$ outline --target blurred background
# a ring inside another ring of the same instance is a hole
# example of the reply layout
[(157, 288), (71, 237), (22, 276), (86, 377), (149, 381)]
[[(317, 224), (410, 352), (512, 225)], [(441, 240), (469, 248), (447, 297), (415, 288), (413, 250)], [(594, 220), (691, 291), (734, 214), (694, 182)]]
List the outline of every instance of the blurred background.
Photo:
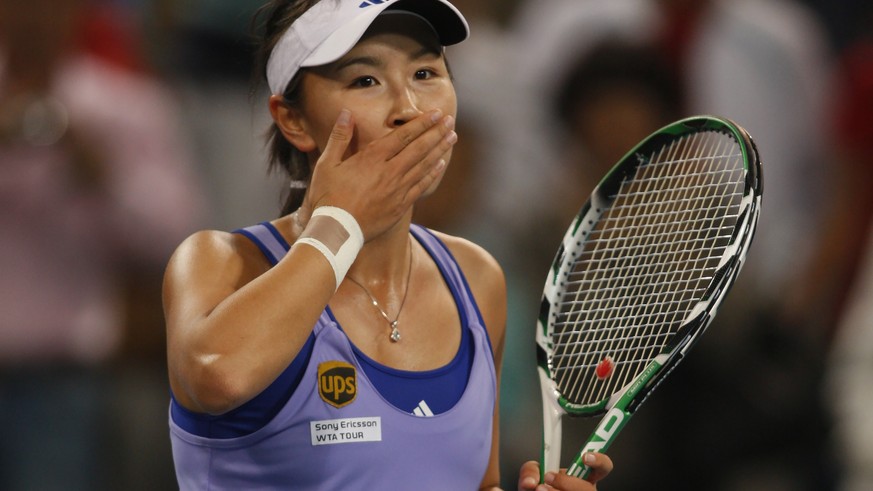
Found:
[[(638, 140), (672, 120), (700, 113), (724, 115), (746, 127), (757, 141), (765, 171), (764, 209), (749, 261), (711, 329), (691, 355), (645, 405), (610, 450), (617, 469), (600, 487), (605, 490), (868, 491), (873, 489), (873, 246), (870, 233), (873, 203), (873, 4), (869, 0), (456, 0), (471, 24), (472, 38), (448, 51), (460, 100), (458, 147), (441, 189), (416, 209), (419, 223), (475, 240), (493, 253), (506, 269), (510, 299), (509, 331), (502, 384), (502, 463), (505, 488), (513, 489), (520, 462), (540, 457), (541, 410), (532, 336), (546, 272), (567, 226), (602, 174)], [(230, 230), (277, 216), (283, 180), (267, 174), (263, 138), (269, 122), (264, 87), (252, 84), (251, 18), (260, 0), (0, 0), (0, 490), (159, 490), (175, 488), (167, 425), (168, 394), (160, 287), (164, 266), (176, 244), (202, 227)], [(565, 421), (565, 455), (589, 435), (593, 421)]]

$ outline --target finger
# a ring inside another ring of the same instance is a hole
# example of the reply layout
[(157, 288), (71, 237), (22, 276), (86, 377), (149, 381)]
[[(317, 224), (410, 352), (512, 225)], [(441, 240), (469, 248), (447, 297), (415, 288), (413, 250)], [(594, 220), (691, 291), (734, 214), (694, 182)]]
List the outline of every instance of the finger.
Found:
[(350, 144), (353, 134), (353, 123), (351, 113), (348, 109), (342, 109), (339, 114), (330, 135), (320, 160), (331, 162), (341, 162)]
[(592, 469), (588, 477), (589, 482), (595, 483), (606, 477), (613, 470), (613, 462), (607, 455), (595, 452), (588, 452), (583, 455), (583, 462)]
[(437, 109), (430, 112), (426, 113), (399, 127), (392, 134), (394, 138), (388, 140), (392, 143), (389, 149), (392, 158), (405, 149), (442, 119), (442, 112)]
[(413, 202), (419, 198), (434, 182), (441, 178), (447, 167), (447, 160), (438, 156), (447, 154), (448, 150), (435, 152), (435, 155), (429, 157), (415, 166), (403, 177), (401, 186), (409, 188), (405, 197), (408, 202)]
[(444, 159), (440, 159), (428, 174), (415, 185), (410, 190), (407, 194), (407, 201), (410, 203), (414, 203), (419, 198), (437, 181), (442, 178), (447, 168), (447, 163)]
[(519, 491), (535, 490), (539, 482), (540, 476), (539, 463), (535, 461), (528, 461), (523, 464), (520, 470), (519, 474), (518, 487)]
[[(408, 169), (402, 177), (401, 185), (409, 188), (420, 187), (422, 192), (428, 188), (433, 181), (435, 177), (439, 177), (445, 169), (445, 162), (443, 157), (447, 154), (458, 140), (458, 135), (453, 130), (449, 130), (436, 147), (433, 147), (430, 152), (425, 155)], [(446, 124), (453, 125), (453, 119)], [(422, 187), (421, 183), (426, 180), (428, 181)]]
[[(407, 162), (400, 165), (399, 170), (405, 175), (412, 171), (416, 171), (418, 164), (431, 162), (435, 162), (453, 147), (457, 140), (457, 135), (454, 131), (455, 125), (455, 117), (447, 116), (440, 120), (440, 124), (438, 124), (409, 144), (389, 160), (393, 162)], [(424, 172), (419, 171), (418, 179)]]
[(563, 471), (559, 473), (555, 472), (547, 472), (544, 477), (544, 483), (537, 488), (537, 491), (550, 491), (554, 490), (567, 491), (595, 491), (594, 484), (576, 477), (570, 476)]

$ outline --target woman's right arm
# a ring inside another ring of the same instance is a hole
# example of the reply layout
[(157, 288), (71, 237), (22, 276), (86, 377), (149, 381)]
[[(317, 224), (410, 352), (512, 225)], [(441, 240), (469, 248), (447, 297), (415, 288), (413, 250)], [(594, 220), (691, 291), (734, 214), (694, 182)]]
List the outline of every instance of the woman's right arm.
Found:
[(168, 362), (171, 388), (178, 403), (195, 412), (221, 414), (241, 405), (265, 389), (293, 359), (308, 337), (318, 318), (334, 292), (334, 273), (329, 264), (315, 248), (294, 246), (275, 267), (268, 269), (255, 246), (241, 236), (220, 232), (209, 231), (196, 233), (181, 244), (172, 257), (166, 271), (163, 290), (164, 309), (167, 328)]
[[(319, 317), (338, 286), (333, 268), (324, 255), (313, 247), (293, 247), (275, 267), (267, 269), (254, 245), (238, 236), (214, 231), (195, 234), (182, 243), (171, 258), (165, 275), (163, 296), (167, 335), (170, 385), (177, 402), (192, 411), (218, 415), (240, 406), (264, 390), (291, 362), (305, 342)], [(366, 239), (380, 234), (401, 218), (418, 198), (444, 172), (445, 164), (440, 158), (453, 146), (453, 120), (434, 112), (427, 113), (400, 127), (345, 159), (354, 131), (354, 120), (345, 110), (338, 120), (316, 166), (308, 194), (308, 213), (323, 205), (337, 206), (351, 213), (357, 219)]]

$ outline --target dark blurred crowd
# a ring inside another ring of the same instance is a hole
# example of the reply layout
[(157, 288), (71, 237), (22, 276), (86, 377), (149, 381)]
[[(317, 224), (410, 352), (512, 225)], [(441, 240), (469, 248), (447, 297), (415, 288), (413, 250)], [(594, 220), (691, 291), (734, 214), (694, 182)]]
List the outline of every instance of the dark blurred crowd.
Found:
[[(472, 38), (448, 51), (459, 96), (458, 144), (440, 191), (417, 206), (417, 222), (480, 242), (503, 263), (509, 284), (510, 314), (503, 380), (501, 426), (504, 486), (511, 488), (521, 461), (538, 458), (540, 450), (518, 444), (539, 439), (541, 410), (533, 347), (534, 324), (547, 268), (568, 224), (601, 176), (640, 139), (673, 120), (699, 113), (723, 115), (743, 125), (756, 140), (764, 163), (764, 204), (759, 230), (741, 277), (703, 341), (633, 419), (611, 450), (617, 470), (600, 486), (608, 490), (781, 491), (869, 491), (873, 484), (873, 276), (873, 34), (873, 2), (863, 0), (455, 0), (470, 22)], [(187, 235), (201, 228), (231, 230), (277, 216), (284, 183), (267, 174), (263, 138), (269, 122), (264, 88), (253, 83), (250, 20), (259, 0), (0, 0), (0, 490), (146, 490), (175, 488), (167, 425), (168, 393), (160, 289), (163, 268), (174, 247)], [(586, 437), (593, 421), (565, 422), (565, 455)]]

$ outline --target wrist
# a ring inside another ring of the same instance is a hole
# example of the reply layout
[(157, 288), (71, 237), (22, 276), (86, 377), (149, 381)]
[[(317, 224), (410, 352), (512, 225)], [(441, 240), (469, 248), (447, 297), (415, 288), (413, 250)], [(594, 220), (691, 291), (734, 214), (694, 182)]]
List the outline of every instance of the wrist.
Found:
[(338, 288), (358, 254), (364, 243), (364, 238), (360, 226), (352, 215), (341, 208), (330, 206), (323, 206), (315, 209), (312, 213), (307, 224), (296, 243), (306, 244), (313, 247), (324, 255), (333, 269), (335, 277), (335, 288)]

